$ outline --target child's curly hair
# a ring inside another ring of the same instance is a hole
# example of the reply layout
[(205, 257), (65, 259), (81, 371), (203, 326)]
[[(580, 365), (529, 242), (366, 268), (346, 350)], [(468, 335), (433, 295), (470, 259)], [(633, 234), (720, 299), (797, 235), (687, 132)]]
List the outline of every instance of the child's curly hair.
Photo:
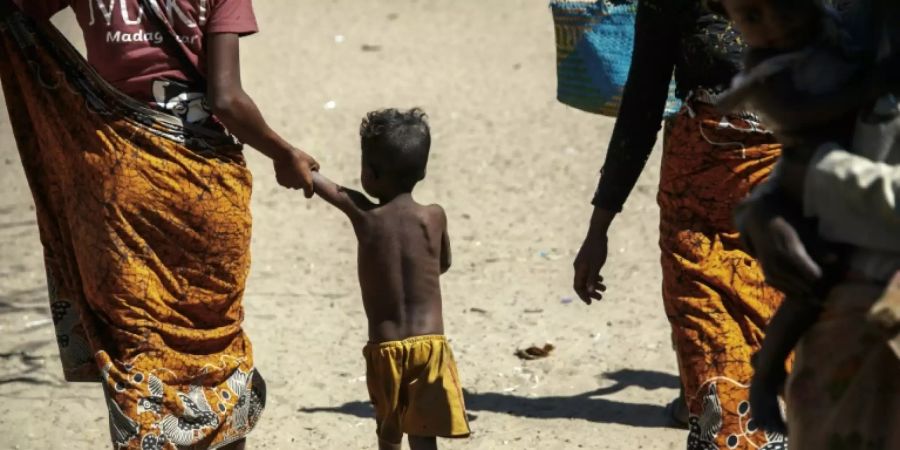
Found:
[(431, 139), (429, 126), (426, 113), (421, 108), (413, 108), (406, 111), (391, 108), (368, 112), (361, 125), (360, 132), (364, 162), (380, 177), (386, 176), (394, 179), (402, 188), (411, 190), (417, 182), (424, 178), (430, 150)]

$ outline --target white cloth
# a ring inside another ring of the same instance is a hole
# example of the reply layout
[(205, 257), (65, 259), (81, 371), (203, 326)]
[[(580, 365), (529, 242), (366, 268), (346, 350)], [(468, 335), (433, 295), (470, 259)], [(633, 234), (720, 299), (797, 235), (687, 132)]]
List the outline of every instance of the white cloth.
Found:
[[(819, 219), (819, 232), (824, 239), (857, 247), (850, 259), (850, 267), (870, 279), (887, 282), (900, 267), (900, 149), (900, 115), (875, 123), (861, 119), (857, 124), (852, 152), (841, 148), (836, 144), (826, 144), (819, 148), (811, 161), (806, 174), (803, 203), (805, 216)], [(900, 105), (891, 95), (890, 100), (879, 101), (873, 113), (884, 112)]]

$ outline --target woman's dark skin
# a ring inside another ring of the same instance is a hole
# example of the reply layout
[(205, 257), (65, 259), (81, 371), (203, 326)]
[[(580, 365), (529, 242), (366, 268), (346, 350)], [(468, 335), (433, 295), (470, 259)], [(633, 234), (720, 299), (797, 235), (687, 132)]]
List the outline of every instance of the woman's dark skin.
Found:
[(308, 199), (314, 194), (312, 172), (319, 170), (319, 164), (311, 156), (289, 144), (268, 125), (254, 102), (242, 87), (240, 66), (239, 35), (231, 33), (218, 33), (207, 36), (208, 89), (207, 97), (213, 113), (227, 128), (236, 137), (242, 142), (258, 150), (273, 161), (277, 180), (280, 185), (292, 189), (302, 189)]
[(575, 272), (574, 283), (574, 290), (583, 301), (588, 304), (595, 300), (601, 300), (603, 293), (606, 289), (600, 272), (607, 260), (608, 248), (608, 229), (617, 213), (595, 206), (590, 222), (589, 229), (583, 244), (580, 249), (574, 263)]
[[(243, 89), (241, 81), (239, 42), (239, 35), (231, 33), (221, 33), (208, 36), (207, 41), (208, 90), (207, 95), (213, 113), (235, 137), (272, 159), (278, 184), (291, 189), (303, 189), (306, 197), (311, 198), (314, 192), (312, 172), (319, 170), (319, 165), (311, 156), (289, 144), (267, 124), (255, 103)], [(221, 448), (224, 450), (245, 450), (246, 440), (242, 439)]]

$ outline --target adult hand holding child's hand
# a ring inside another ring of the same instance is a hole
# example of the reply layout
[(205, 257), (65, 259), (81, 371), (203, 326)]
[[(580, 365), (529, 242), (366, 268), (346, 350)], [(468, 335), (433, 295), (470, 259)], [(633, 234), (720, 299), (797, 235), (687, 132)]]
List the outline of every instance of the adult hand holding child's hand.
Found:
[(302, 189), (306, 198), (311, 198), (314, 193), (312, 173), (318, 171), (320, 167), (318, 162), (312, 157), (299, 149), (294, 148), (278, 158), (274, 159), (274, 165), (277, 181), (282, 186), (291, 189)]

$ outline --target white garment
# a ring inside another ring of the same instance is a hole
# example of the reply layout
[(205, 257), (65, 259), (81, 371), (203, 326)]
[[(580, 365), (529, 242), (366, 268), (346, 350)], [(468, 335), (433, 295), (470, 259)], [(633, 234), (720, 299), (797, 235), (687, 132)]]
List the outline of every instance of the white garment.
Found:
[[(876, 123), (872, 120), (859, 120), (854, 133), (853, 152), (848, 151), (835, 144), (827, 144), (818, 149), (809, 165), (804, 186), (804, 212), (806, 216), (818, 218), (821, 237), (832, 242), (849, 244), (858, 248), (851, 257), (850, 267), (870, 279), (887, 282), (900, 267), (900, 177), (900, 114), (896, 114)], [(874, 110), (883, 113), (893, 108), (900, 113), (900, 102), (891, 96), (880, 99)]]

